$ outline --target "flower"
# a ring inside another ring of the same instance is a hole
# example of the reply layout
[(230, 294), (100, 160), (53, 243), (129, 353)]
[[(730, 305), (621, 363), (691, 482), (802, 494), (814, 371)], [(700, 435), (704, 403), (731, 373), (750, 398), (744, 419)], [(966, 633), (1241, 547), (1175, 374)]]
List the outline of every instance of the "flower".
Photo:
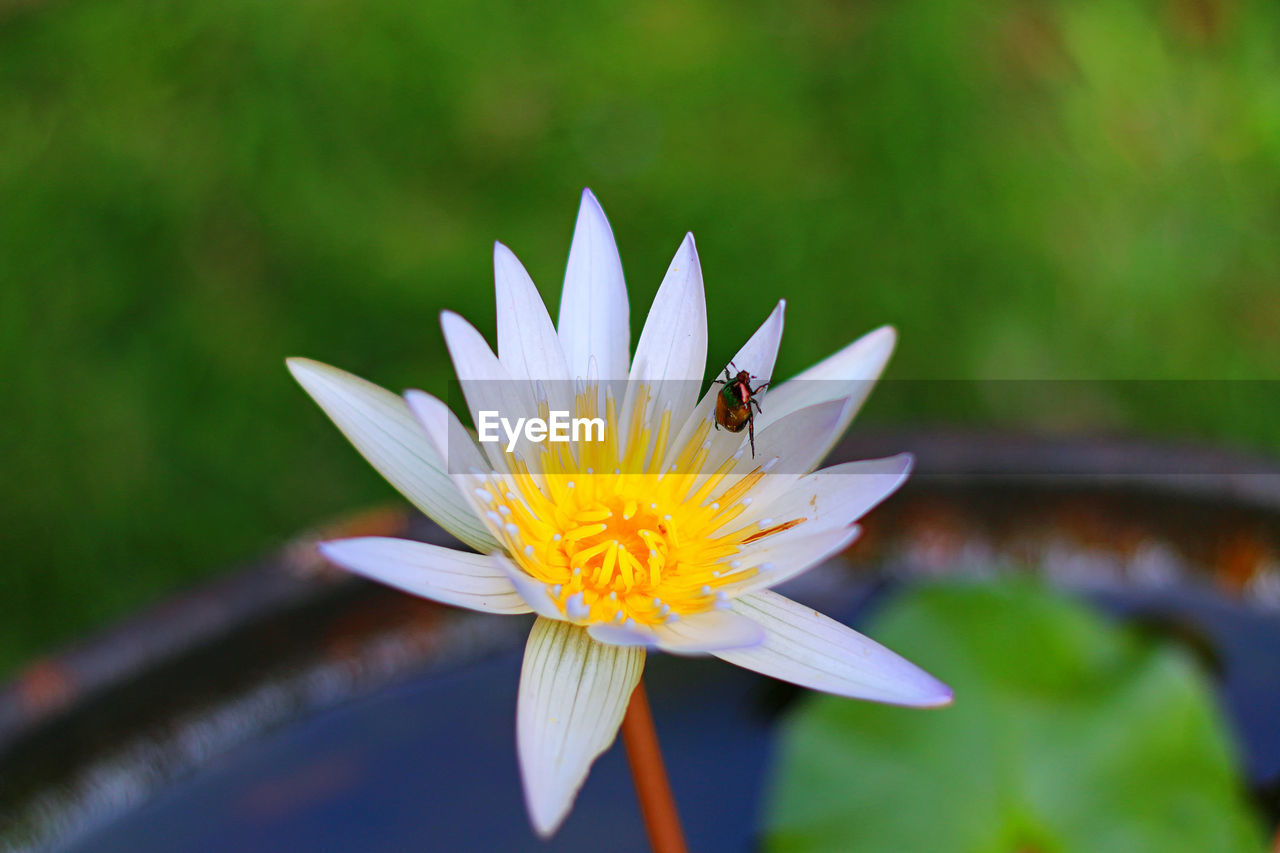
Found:
[(523, 266), (505, 246), (495, 244), (498, 353), (458, 314), (443, 313), (442, 330), (469, 410), (547, 415), (554, 403), (605, 422), (604, 440), (540, 444), (524, 439), (480, 445), (442, 401), (418, 390), (401, 397), (335, 368), (305, 359), (289, 359), (291, 372), (364, 456), (407, 498), (476, 553), (399, 539), (367, 537), (321, 543), (324, 556), (349, 570), (419, 596), (491, 613), (537, 613), (525, 652), (517, 706), (517, 745), (528, 809), (536, 831), (547, 837), (562, 823), (593, 761), (614, 740), (649, 647), (680, 654), (709, 654), (764, 674), (833, 694), (909, 706), (935, 706), (950, 703), (951, 690), (912, 664), (849, 628), (769, 590), (846, 548), (859, 534), (854, 522), (901, 485), (911, 467), (911, 456), (846, 463), (811, 473), (842, 434), (890, 355), (896, 336), (891, 328), (875, 330), (794, 379), (767, 391), (783, 329), (782, 301), (731, 361), (757, 383), (759, 411), (749, 433), (717, 428), (717, 384), (699, 397), (707, 350), (706, 308), (700, 267), (692, 234), (681, 243), (655, 298), (631, 360), (628, 300), (611, 227), (592, 193), (584, 191), (569, 256), (557, 328)]

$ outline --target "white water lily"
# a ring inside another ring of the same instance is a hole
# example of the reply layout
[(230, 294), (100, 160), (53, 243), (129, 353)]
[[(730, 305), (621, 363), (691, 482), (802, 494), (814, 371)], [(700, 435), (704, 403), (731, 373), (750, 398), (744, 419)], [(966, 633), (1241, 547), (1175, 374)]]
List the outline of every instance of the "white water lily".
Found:
[[(715, 429), (715, 385), (698, 399), (707, 356), (706, 310), (701, 271), (692, 235), (686, 236), (669, 268), (630, 359), (629, 310), (620, 262), (610, 226), (592, 193), (583, 192), (556, 326), (523, 266), (505, 246), (495, 245), (498, 355), (475, 329), (454, 313), (442, 314), (444, 336), (470, 412), (489, 409), (536, 415), (557, 398), (576, 413), (605, 419), (606, 440), (572, 445), (523, 443), (513, 455), (501, 444), (480, 445), (442, 401), (418, 390), (401, 397), (335, 368), (305, 359), (289, 359), (291, 372), (366, 458), (411, 502), (477, 553), (404, 540), (373, 537), (325, 542), (320, 548), (332, 563), (416, 595), (493, 614), (537, 613), (526, 649), (517, 705), (517, 746), (528, 808), (535, 830), (547, 837), (562, 823), (595, 758), (613, 742), (649, 649), (714, 656), (760, 673), (838, 695), (909, 706), (938, 706), (951, 702), (950, 688), (892, 652), (828, 617), (767, 589), (845, 549), (859, 534), (854, 522), (900, 486), (911, 466), (910, 456), (841, 464), (812, 472), (846, 428), (892, 352), (896, 334), (888, 327), (872, 332), (804, 373), (765, 392), (751, 449), (747, 433)], [(771, 377), (783, 327), (781, 302), (731, 361), (764, 383)]]

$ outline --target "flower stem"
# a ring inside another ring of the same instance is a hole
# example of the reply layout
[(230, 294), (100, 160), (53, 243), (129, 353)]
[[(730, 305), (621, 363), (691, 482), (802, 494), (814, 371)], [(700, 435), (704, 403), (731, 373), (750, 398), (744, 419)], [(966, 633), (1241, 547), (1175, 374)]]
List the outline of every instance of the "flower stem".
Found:
[(668, 781), (642, 679), (633, 692), (621, 728), (637, 795), (652, 850), (656, 853), (686, 853), (687, 849), (675, 803)]

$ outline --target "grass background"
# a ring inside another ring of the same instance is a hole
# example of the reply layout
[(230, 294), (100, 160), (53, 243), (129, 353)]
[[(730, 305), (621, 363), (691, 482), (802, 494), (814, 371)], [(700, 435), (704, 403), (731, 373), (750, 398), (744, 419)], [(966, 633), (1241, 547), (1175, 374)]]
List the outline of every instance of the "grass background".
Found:
[[(615, 224), (638, 324), (685, 229), (696, 232), (707, 284), (714, 359), (726, 359), (781, 295), (790, 300), (780, 375), (793, 373), (878, 324), (895, 323), (903, 334), (890, 378), (1274, 379), (1280, 366), (1280, 6), (1264, 0), (1118, 0), (1104, 4), (1002, 0), (578, 3), (285, 0), (178, 4), (146, 0), (0, 0), (0, 373), (6, 393), (0, 420), (0, 672), (326, 518), (392, 495), (289, 379), (281, 359), (298, 353), (331, 362), (390, 386), (445, 392), (450, 371), (435, 317), (445, 306), (460, 311), (492, 336), (491, 240), (502, 239), (522, 257), (554, 312), (580, 187), (592, 186)], [(999, 401), (923, 393), (867, 412), (879, 420), (997, 420), (1191, 437), (1271, 451), (1280, 435), (1280, 400), (1267, 395), (1190, 407), (1175, 393), (1106, 400), (1097, 410), (1000, 411)]]

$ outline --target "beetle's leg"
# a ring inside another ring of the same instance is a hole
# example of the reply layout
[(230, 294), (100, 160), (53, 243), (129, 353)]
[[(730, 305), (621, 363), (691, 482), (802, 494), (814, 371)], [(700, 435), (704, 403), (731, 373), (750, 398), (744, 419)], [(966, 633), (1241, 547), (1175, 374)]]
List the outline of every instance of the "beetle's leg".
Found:
[(748, 411), (748, 418), (747, 420), (749, 436), (749, 440), (753, 459), (755, 458), (754, 437), (754, 417)]
[(754, 396), (750, 398), (749, 403), (755, 406), (756, 413), (763, 414), (758, 401)]

